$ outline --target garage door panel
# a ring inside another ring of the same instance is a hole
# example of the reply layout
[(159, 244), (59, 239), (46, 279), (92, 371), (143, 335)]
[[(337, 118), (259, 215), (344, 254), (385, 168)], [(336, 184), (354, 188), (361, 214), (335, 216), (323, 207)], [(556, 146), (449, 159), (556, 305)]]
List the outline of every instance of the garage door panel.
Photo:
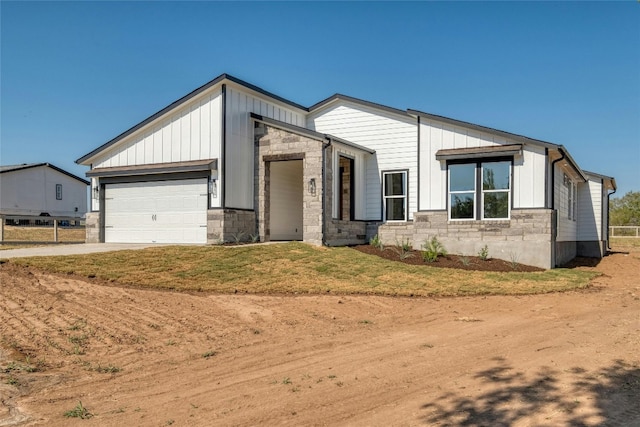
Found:
[(185, 180), (126, 183), (107, 185), (105, 189), (105, 242), (128, 242), (143, 243), (147, 242), (166, 243), (206, 243), (206, 229), (208, 200), (206, 179), (191, 179)]

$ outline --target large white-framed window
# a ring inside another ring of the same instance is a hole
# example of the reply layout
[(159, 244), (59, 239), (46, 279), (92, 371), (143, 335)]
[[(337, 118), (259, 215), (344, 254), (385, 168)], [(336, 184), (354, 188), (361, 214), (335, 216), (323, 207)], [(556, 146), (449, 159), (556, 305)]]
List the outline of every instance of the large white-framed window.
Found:
[(577, 204), (577, 184), (572, 181), (568, 175), (564, 174), (563, 181), (564, 184), (567, 189), (567, 216), (569, 220), (576, 221), (577, 215), (576, 216)]
[(385, 171), (382, 173), (383, 189), (383, 208), (385, 221), (407, 221), (408, 170), (402, 170), (400, 171)]
[(511, 193), (511, 160), (489, 160), (460, 163), (452, 163), (448, 165), (449, 187), (448, 191), (449, 199), (449, 220), (502, 220), (510, 218)]

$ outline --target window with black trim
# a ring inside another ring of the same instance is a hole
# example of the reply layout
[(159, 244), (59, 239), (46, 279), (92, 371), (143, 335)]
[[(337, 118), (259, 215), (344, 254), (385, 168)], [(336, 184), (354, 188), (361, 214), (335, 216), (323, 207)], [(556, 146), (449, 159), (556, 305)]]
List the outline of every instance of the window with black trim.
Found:
[(407, 171), (391, 171), (389, 172), (383, 172), (383, 199), (385, 218), (386, 221), (407, 221)]
[(56, 184), (56, 200), (62, 200), (62, 184)]
[(490, 161), (483, 161), (463, 163), (448, 163), (449, 189), (449, 219), (454, 220), (499, 219), (509, 219), (510, 215), (511, 183), (511, 160), (494, 160)]

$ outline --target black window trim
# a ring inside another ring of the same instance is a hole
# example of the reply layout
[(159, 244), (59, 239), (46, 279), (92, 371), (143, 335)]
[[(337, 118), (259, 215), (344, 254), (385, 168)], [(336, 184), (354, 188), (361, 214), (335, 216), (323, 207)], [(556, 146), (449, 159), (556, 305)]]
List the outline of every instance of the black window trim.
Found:
[[(382, 209), (381, 216), (383, 222), (391, 222), (395, 223), (408, 222), (409, 220), (409, 187), (410, 183), (409, 176), (409, 169), (390, 169), (380, 171), (381, 175), (381, 208)], [(386, 204), (384, 192), (385, 186), (384, 180), (385, 174), (389, 173), (405, 173), (406, 177), (405, 194), (405, 218), (402, 220), (388, 220), (386, 216)]]
[[(509, 221), (511, 218), (511, 212), (514, 208), (513, 204), (514, 200), (513, 194), (514, 188), (514, 156), (497, 156), (495, 157), (489, 157), (462, 159), (457, 159), (447, 160), (446, 167), (447, 167), (446, 182), (446, 208), (448, 221), (460, 222), (461, 221)], [(481, 163), (502, 162), (504, 161), (510, 162), (509, 215), (507, 218), (483, 218), (481, 205), (482, 199), (482, 172)], [(450, 174), (449, 165), (459, 165), (461, 164), (475, 164), (475, 187), (474, 203), (475, 201), (474, 211), (475, 219), (461, 218), (459, 219), (451, 218), (450, 199)]]

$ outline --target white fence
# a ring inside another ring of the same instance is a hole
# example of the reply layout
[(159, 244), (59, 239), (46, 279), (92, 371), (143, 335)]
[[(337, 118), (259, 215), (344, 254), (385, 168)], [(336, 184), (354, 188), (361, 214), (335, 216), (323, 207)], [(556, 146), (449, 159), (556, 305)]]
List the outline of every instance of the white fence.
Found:
[(635, 238), (640, 238), (640, 226), (609, 226), (609, 237), (614, 237)]

